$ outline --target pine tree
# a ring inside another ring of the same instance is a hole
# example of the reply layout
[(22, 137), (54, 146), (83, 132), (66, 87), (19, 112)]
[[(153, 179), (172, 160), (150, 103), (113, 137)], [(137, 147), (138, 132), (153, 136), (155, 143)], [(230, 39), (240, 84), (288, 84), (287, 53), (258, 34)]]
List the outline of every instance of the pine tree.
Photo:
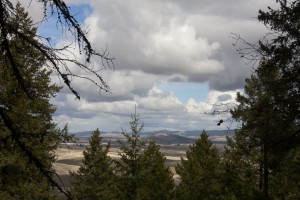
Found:
[(143, 128), (143, 124), (140, 125), (139, 120), (139, 116), (136, 114), (131, 114), (131, 120), (130, 125), (131, 133), (127, 133), (126, 131), (121, 131), (127, 142), (121, 142), (121, 152), (119, 154), (121, 157), (117, 164), (119, 175), (120, 175), (119, 180), (119, 186), (122, 193), (122, 199), (126, 199), (131, 200), (137, 199), (137, 190), (140, 184), (140, 180), (139, 175), (140, 171), (139, 166), (139, 161), (142, 150), (146, 143), (140, 139), (140, 134)]
[[(299, 146), (300, 142), (300, 100), (300, 83), (299, 85), (300, 63), (299, 57), (300, 49), (300, 28), (300, 2), (297, 0), (288, 1), (284, 0), (277, 0), (278, 6), (275, 10), (269, 7), (267, 11), (259, 11), (258, 20), (264, 23), (270, 31), (272, 37), (265, 37), (252, 46), (245, 48), (247, 52), (240, 51), (242, 55), (255, 60), (260, 59), (260, 63), (250, 78), (246, 80), (245, 90), (244, 94), (238, 93), (237, 100), (239, 104), (232, 112), (233, 118), (242, 123), (238, 133), (239, 138), (232, 147), (245, 147), (251, 152), (255, 152), (255, 156), (249, 157), (249, 153), (244, 154), (242, 159), (254, 163), (252, 169), (258, 173), (256, 182), (262, 198), (266, 200), (271, 199), (287, 199), (290, 194), (299, 193), (299, 191), (289, 190), (285, 190), (286, 187), (294, 188), (295, 182), (290, 180), (292, 175), (290, 166), (295, 166), (288, 163), (287, 158), (292, 158)], [(239, 154), (243, 154), (243, 148), (239, 148), (236, 152), (232, 151), (229, 156), (233, 156), (232, 153)], [(280, 190), (277, 185), (282, 185)]]
[(261, 199), (261, 195), (259, 187), (261, 187), (262, 181), (259, 181), (257, 177), (260, 177), (261, 169), (259, 163), (260, 158), (261, 154), (260, 150), (253, 148), (252, 147), (248, 137), (245, 137), (245, 135), (238, 131), (236, 131), (234, 137), (232, 138), (227, 137), (227, 144), (225, 147), (225, 151), (222, 157), (222, 167), (224, 171), (222, 178), (222, 182), (226, 187), (228, 194), (231, 198), (227, 199), (240, 199), (244, 200), (257, 199)]
[[(4, 97), (0, 99), (0, 130), (5, 129), (11, 133), (3, 134), (4, 140), (8, 137), (12, 137), (19, 149), (23, 152), (21, 157), (29, 157), (33, 165), (48, 179), (51, 184), (55, 186), (68, 197), (68, 194), (56, 183), (52, 177), (52, 170), (48, 170), (43, 160), (39, 156), (32, 153), (31, 147), (24, 144), (20, 139), (24, 132), (24, 127), (20, 127), (20, 122), (11, 116), (11, 113), (20, 109), (20, 107), (14, 106), (9, 106), (4, 102), (7, 100), (15, 104), (16, 99), (31, 102), (37, 99), (37, 102), (44, 98), (45, 101), (56, 93), (56, 89), (52, 87), (52, 91), (47, 94), (47, 90), (51, 87), (47, 77), (44, 81), (50, 87), (43, 87), (43, 80), (35, 81), (30, 78), (32, 74), (31, 72), (24, 73), (30, 64), (30, 62), (36, 63), (43, 62), (39, 66), (40, 72), (44, 69), (53, 70), (57, 76), (61, 79), (75, 96), (80, 100), (80, 95), (73, 87), (71, 82), (73, 77), (84, 79), (89, 81), (101, 90), (108, 92), (110, 90), (100, 74), (102, 68), (106, 66), (113, 67), (113, 60), (115, 59), (108, 56), (108, 51), (99, 52), (94, 49), (87, 37), (87, 33), (76, 20), (76, 16), (71, 14), (70, 7), (69, 8), (64, 0), (52, 1), (47, 0), (35, 1), (40, 4), (45, 15), (38, 21), (41, 23), (24, 23), (28, 18), (27, 16), (17, 17), (21, 14), (18, 10), (19, 5), (13, 6), (16, 1), (6, 0), (0, 0), (0, 64), (2, 69), (0, 75), (8, 74), (9, 78), (13, 82), (10, 86), (16, 89), (14, 92), (25, 93), (20, 97), (7, 99), (6, 92), (6, 86), (0, 86), (0, 92)], [(53, 20), (47, 20), (52, 17), (56, 20), (58, 29), (67, 35), (71, 34), (78, 48), (78, 53), (85, 55), (84, 61), (75, 57), (69, 56), (64, 52), (73, 52), (73, 46), (68, 44), (60, 48), (55, 48), (50, 35), (38, 35), (35, 30), (37, 26), (43, 23), (48, 23)], [(71, 72), (83, 69), (95, 77), (93, 78), (80, 74)], [(94, 57), (98, 58), (103, 61), (101, 65), (95, 66), (92, 61)], [(60, 137), (60, 132), (52, 135), (59, 137)], [(52, 145), (57, 145), (51, 138)], [(75, 66), (78, 70), (73, 70)], [(3, 80), (8, 80), (4, 78), (0, 77)]]
[[(261, 61), (256, 73), (251, 76), (251, 78), (247, 79), (244, 94), (237, 93), (237, 101), (240, 104), (231, 112), (234, 119), (242, 123), (239, 133), (243, 140), (244, 146), (249, 147), (249, 151), (256, 152), (256, 156), (252, 158), (251, 162), (256, 163), (256, 170), (259, 171), (258, 180), (258, 187), (264, 199), (268, 199), (273, 194), (270, 194), (270, 179), (281, 166), (283, 164), (282, 160), (288, 155), (293, 142), (289, 143), (288, 140), (288, 132), (293, 132), (295, 127), (293, 123), (287, 122), (291, 119), (286, 116), (280, 105), (276, 103), (275, 99), (283, 92), (287, 90), (287, 86), (280, 84), (282, 76), (281, 72), (276, 68), (269, 68), (269, 61)], [(235, 142), (239, 143), (241, 140)]]
[(161, 199), (166, 200), (171, 198), (174, 186), (171, 170), (165, 164), (165, 158), (158, 147), (155, 142), (151, 141), (145, 150), (145, 142), (139, 137), (143, 128), (143, 124), (140, 125), (138, 114), (131, 114), (132, 119), (130, 123), (131, 133), (127, 133), (126, 131), (121, 131), (125, 138), (125, 142), (121, 142), (121, 148), (122, 152), (120, 152), (121, 159), (117, 163), (119, 175), (119, 186), (122, 193), (122, 199), (135, 200), (154, 199), (152, 200)]
[(186, 153), (186, 160), (182, 158), (180, 163), (176, 167), (176, 172), (181, 176), (181, 181), (176, 190), (176, 198), (179, 199), (193, 200), (204, 199), (202, 200), (222, 199), (222, 198), (226, 199), (226, 194), (223, 193), (223, 187), (221, 182), (222, 170), (220, 157), (217, 148), (213, 146), (212, 142), (208, 138), (207, 134), (204, 130), (200, 137), (190, 148)]
[(140, 183), (137, 190), (137, 199), (142, 200), (166, 200), (171, 199), (174, 185), (173, 177), (169, 167), (167, 167), (165, 163), (166, 159), (160, 151), (159, 147), (154, 141), (150, 141), (147, 147), (141, 155), (139, 161), (139, 175)]
[(281, 161), (281, 165), (273, 172), (272, 170), (272, 176), (270, 176), (270, 195), (271, 193), (273, 199), (280, 199), (295, 200), (299, 199), (300, 193), (300, 174), (299, 170), (300, 166), (300, 149), (298, 146), (297, 148), (293, 148), (285, 158)]
[(89, 142), (89, 146), (83, 153), (84, 157), (83, 161), (83, 165), (79, 168), (78, 172), (70, 172), (71, 178), (71, 193), (74, 199), (86, 200), (97, 199), (103, 199), (107, 200), (111, 199), (113, 200), (119, 198), (116, 183), (116, 176), (114, 172), (112, 159), (107, 155), (109, 150), (109, 143), (106, 147), (102, 144), (99, 130), (97, 128), (93, 133)]
[[(53, 153), (60, 141), (60, 133), (56, 126), (52, 121), (52, 115), (55, 109), (49, 102), (50, 98), (54, 96), (59, 89), (56, 85), (51, 84), (50, 79), (51, 72), (43, 68), (45, 61), (45, 57), (39, 52), (33, 49), (31, 45), (25, 42), (18, 35), (10, 34), (9, 38), (11, 46), (11, 52), (16, 64), (23, 63), (24, 67), (20, 69), (25, 78), (24, 80), (28, 86), (28, 91), (34, 94), (30, 100), (10, 70), (13, 67), (9, 61), (5, 51), (1, 51), (0, 56), (0, 108), (1, 113), (0, 126), (1, 133), (0, 138), (0, 199), (49, 199), (53, 198), (53, 192), (51, 189), (50, 180), (54, 172), (52, 165), (54, 161), (54, 153)], [(15, 9), (15, 15), (9, 21), (10, 26), (22, 32), (27, 37), (35, 39), (36, 29), (31, 26), (32, 22), (28, 15), (18, 3)], [(19, 130), (17, 133), (10, 130)], [(11, 120), (15, 123), (10, 124)]]

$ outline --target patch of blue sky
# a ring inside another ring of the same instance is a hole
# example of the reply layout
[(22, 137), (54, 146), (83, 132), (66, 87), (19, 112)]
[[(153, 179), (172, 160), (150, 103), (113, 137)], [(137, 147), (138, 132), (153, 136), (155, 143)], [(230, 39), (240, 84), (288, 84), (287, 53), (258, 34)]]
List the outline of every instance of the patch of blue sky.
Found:
[[(66, 31), (69, 31), (62, 28), (59, 22), (58, 23), (57, 13), (54, 13), (52, 16), (47, 19), (47, 23), (43, 23), (39, 26), (38, 30), (38, 34), (45, 37), (50, 37), (51, 39), (51, 43), (54, 47), (60, 39), (66, 36)], [(92, 7), (89, 4), (85, 3), (81, 3), (83, 4), (70, 5), (69, 8), (70, 12), (78, 22), (80, 24), (84, 23), (85, 18), (89, 16), (93, 11)], [(51, 8), (46, 11), (48, 12), (48, 16), (51, 16)]]
[(165, 92), (169, 92), (173, 94), (183, 103), (187, 103), (188, 100), (192, 98), (196, 101), (204, 101), (206, 98), (208, 94), (209, 90), (209, 85), (207, 82), (203, 83), (196, 83), (176, 82), (166, 82), (164, 83), (163, 83), (158, 86), (161, 90)]

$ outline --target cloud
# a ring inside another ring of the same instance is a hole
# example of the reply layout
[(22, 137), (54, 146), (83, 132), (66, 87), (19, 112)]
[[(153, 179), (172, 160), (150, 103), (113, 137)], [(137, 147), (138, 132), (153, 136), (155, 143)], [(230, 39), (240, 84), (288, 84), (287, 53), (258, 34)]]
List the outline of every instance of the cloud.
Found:
[[(175, 13), (180, 11), (177, 7), (171, 4), (164, 4), (161, 2), (150, 3), (149, 1), (144, 1), (145, 5), (137, 3), (134, 8), (130, 7), (131, 1), (115, 1), (115, 3), (101, 2), (98, 1), (93, 3), (94, 11), (90, 17), (86, 19), (85, 23), (91, 27), (89, 34), (91, 41), (99, 46), (103, 46), (106, 41), (110, 50), (117, 59), (116, 64), (118, 70), (141, 70), (147, 73), (163, 75), (169, 75), (180, 74), (188, 76), (197, 76), (202, 77), (201, 82), (207, 81), (207, 75), (215, 74), (221, 71), (223, 67), (219, 61), (211, 59), (212, 55), (219, 50), (220, 46), (218, 42), (210, 42), (204, 37), (198, 37), (194, 27), (186, 25)], [(162, 6), (158, 9), (150, 9), (156, 5)], [(106, 14), (108, 10), (112, 11), (106, 17)]]
[[(264, 8), (269, 4), (273, 5), (272, 1), (263, 2), (230, 0), (230, 3), (222, 1), (190, 1), (186, 2), (178, 1), (154, 1), (142, 0), (138, 2), (131, 0), (126, 1), (116, 0), (112, 1), (102, 0), (86, 0), (84, 5), (88, 4), (92, 8), (90, 14), (83, 23), (83, 27), (89, 30), (88, 37), (95, 48), (100, 52), (108, 46), (110, 55), (115, 58), (115, 71), (137, 71), (151, 75), (157, 75), (164, 79), (176, 76), (183, 80), (202, 83), (208, 81), (211, 89), (223, 91), (237, 89), (243, 87), (245, 78), (250, 74), (251, 66), (245, 67), (245, 62), (240, 58), (232, 45), (234, 41), (230, 36), (230, 32), (239, 33), (250, 42), (259, 39), (267, 30), (254, 18), (257, 14), (259, 8)], [(101, 60), (94, 60), (93, 64), (101, 66)], [(126, 77), (122, 78), (118, 75), (120, 82), (128, 76), (123, 73)], [(124, 99), (133, 96), (128, 94)], [(73, 2), (76, 6), (79, 2)]]
[(116, 70), (139, 70), (149, 74), (171, 76), (177, 74), (184, 76), (190, 81), (195, 82), (204, 82), (208, 81), (211, 88), (223, 91), (240, 88), (243, 86), (245, 77), (249, 76), (251, 67), (244, 67), (246, 62), (240, 59), (232, 44), (235, 41), (230, 37), (230, 33), (240, 33), (243, 37), (249, 41), (255, 41), (261, 37), (266, 31), (263, 25), (258, 22), (255, 18), (259, 8), (266, 8), (267, 5), (274, 5), (272, 1), (259, 2), (255, 1), (246, 1), (230, 0), (230, 2), (218, 1), (162, 1), (156, 0), (154, 1), (142, 0), (138, 2), (132, 0), (126, 1), (117, 0), (111, 1), (104, 0), (100, 1), (90, 0), (90, 5), (93, 9), (92, 13), (85, 21), (86, 26), (89, 27), (89, 36), (93, 44), (100, 50), (108, 45), (112, 55), (117, 58), (116, 63)]
[(200, 101), (198, 102), (191, 98), (186, 104), (183, 103), (171, 93), (165, 92), (154, 86), (145, 97), (136, 97), (133, 102), (128, 100), (124, 101), (104, 102), (89, 102), (85, 100), (75, 100), (73, 96), (69, 94), (66, 98), (57, 97), (53, 103), (58, 106), (58, 110), (55, 115), (54, 118), (57, 123), (62, 124), (68, 123), (72, 131), (92, 130), (96, 128), (99, 128), (104, 131), (118, 131), (120, 128), (129, 129), (130, 114), (135, 112), (135, 106), (137, 109), (137, 113), (140, 113), (141, 120), (145, 125), (145, 131), (150, 130), (158, 130), (162, 129), (177, 130), (193, 130), (226, 128), (226, 124), (219, 127), (216, 125), (219, 120), (230, 118), (229, 113), (217, 113), (213, 114), (215, 110), (223, 110), (228, 109), (228, 105), (232, 103), (236, 93), (236, 91), (228, 92), (210, 91), (204, 101)]
[[(64, 88), (58, 98), (52, 101), (59, 106), (55, 117), (57, 121), (68, 121), (73, 130), (80, 130), (93, 129), (97, 127), (109, 130), (117, 130), (121, 127), (128, 128), (129, 114), (133, 112), (136, 104), (146, 129), (174, 129), (183, 130), (227, 128), (216, 126), (218, 120), (231, 117), (228, 113), (222, 114), (211, 114), (215, 111), (226, 110), (230, 106), (234, 106), (236, 92), (244, 86), (244, 79), (250, 75), (251, 66), (245, 66), (245, 60), (240, 59), (232, 44), (235, 40), (230, 37), (230, 33), (237, 33), (250, 42), (256, 41), (266, 33), (266, 28), (255, 19), (260, 8), (264, 9), (269, 5), (273, 6), (274, 2), (270, 0), (264, 1), (251, 0), (247, 1), (233, 0), (224, 1), (220, 0), (192, 0), (188, 1), (174, 0), (142, 0), (138, 1), (130, 0), (87, 0), (83, 3), (91, 8), (82, 25), (89, 31), (88, 36), (95, 49), (101, 52), (108, 47), (110, 56), (115, 57), (115, 70), (103, 70), (99, 72), (110, 88), (112, 93), (99, 93), (98, 89), (92, 84), (83, 79), (73, 79), (73, 86), (84, 98), (80, 101), (75, 101), (69, 90)], [(199, 83), (209, 83), (209, 91), (204, 100), (198, 101), (194, 98), (184, 101), (174, 94), (167, 91), (160, 90), (159, 85), (166, 82)], [(92, 78), (86, 71), (75, 69), (70, 65), (74, 73)], [(94, 59), (92, 65), (97, 69), (104, 69), (100, 60)], [(84, 60), (75, 47), (73, 54), (79, 59)], [(76, 1), (67, 1), (77, 6), (82, 2)], [(62, 45), (69, 41), (61, 41)]]
[(144, 109), (142, 110), (152, 111), (156, 113), (171, 113), (180, 112), (184, 110), (184, 107), (180, 101), (174, 96), (172, 94), (163, 92), (163, 91), (156, 87), (153, 87), (149, 92), (148, 96), (140, 98), (135, 99), (139, 108)]
[(218, 96), (217, 100), (220, 101), (225, 101), (232, 100), (232, 96), (228, 94), (223, 94), (219, 96)]

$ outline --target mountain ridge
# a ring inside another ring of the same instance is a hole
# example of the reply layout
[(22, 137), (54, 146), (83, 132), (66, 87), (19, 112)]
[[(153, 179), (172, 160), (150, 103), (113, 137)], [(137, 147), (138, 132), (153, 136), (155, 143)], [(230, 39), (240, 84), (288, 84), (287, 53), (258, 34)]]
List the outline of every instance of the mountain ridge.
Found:
[[(157, 142), (159, 144), (169, 145), (174, 144), (191, 144), (195, 142), (195, 140), (199, 138), (202, 131), (197, 130), (189, 131), (174, 131), (163, 130), (159, 131), (143, 132), (141, 134), (141, 138), (145, 140), (153, 140)], [(225, 144), (226, 142), (226, 137), (232, 137), (234, 134), (234, 130), (210, 130), (206, 131), (209, 136), (209, 138), (213, 143), (218, 144)], [(124, 140), (124, 138), (121, 132), (101, 132), (101, 135), (103, 139), (103, 142), (116, 142), (119, 140)], [(93, 131), (84, 131), (82, 132), (72, 133), (73, 136), (80, 138), (81, 141), (88, 141), (88, 139), (91, 135)]]
[[(196, 130), (178, 131), (160, 130), (158, 131), (153, 131), (141, 132), (141, 135), (150, 135), (159, 133), (160, 134), (170, 134), (177, 135), (192, 136), (200, 136), (203, 130)], [(225, 136), (223, 135), (233, 136), (235, 130), (231, 130), (233, 129), (228, 130), (224, 129), (225, 130), (205, 130), (209, 136)], [(93, 131), (83, 131), (79, 132), (73, 132), (69, 134), (76, 136), (77, 137), (90, 137)], [(112, 131), (110, 132), (100, 131), (101, 134), (121, 134), (121, 132), (119, 131)]]

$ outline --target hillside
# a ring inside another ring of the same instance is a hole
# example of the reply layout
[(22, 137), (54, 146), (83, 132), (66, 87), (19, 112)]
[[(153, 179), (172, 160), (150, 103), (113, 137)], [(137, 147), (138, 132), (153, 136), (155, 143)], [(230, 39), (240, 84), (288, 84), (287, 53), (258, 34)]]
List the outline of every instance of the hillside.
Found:
[[(174, 144), (190, 144), (194, 143), (195, 140), (198, 139), (202, 131), (198, 130), (190, 131), (174, 131), (163, 130), (159, 131), (147, 132), (142, 133), (141, 137), (145, 140), (153, 140), (157, 142), (159, 144), (167, 145)], [(232, 137), (234, 133), (234, 130), (209, 130), (205, 132), (207, 132), (209, 136), (210, 140), (211, 140), (216, 144), (225, 144), (226, 142), (226, 136)], [(119, 132), (102, 132), (103, 142), (110, 142), (113, 144), (117, 142), (119, 140), (124, 140), (123, 135)], [(80, 139), (80, 143), (87, 143), (89, 138), (91, 135), (92, 131), (86, 131), (82, 132), (72, 133), (73, 134)]]

